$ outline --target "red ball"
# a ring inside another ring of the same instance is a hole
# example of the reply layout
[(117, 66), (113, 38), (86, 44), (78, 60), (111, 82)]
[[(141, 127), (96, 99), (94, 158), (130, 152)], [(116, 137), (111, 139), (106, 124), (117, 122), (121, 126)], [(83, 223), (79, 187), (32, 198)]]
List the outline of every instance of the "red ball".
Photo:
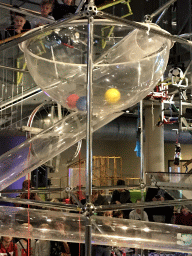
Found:
[(76, 103), (79, 98), (79, 96), (75, 94), (71, 94), (71, 95), (67, 97), (66, 102), (69, 108), (75, 108), (76, 107)]

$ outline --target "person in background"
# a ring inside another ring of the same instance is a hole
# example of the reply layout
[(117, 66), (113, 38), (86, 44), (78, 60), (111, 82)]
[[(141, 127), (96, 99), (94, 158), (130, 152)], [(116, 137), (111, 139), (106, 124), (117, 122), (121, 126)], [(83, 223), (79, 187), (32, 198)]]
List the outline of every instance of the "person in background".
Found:
[(148, 216), (149, 221), (153, 222), (170, 223), (171, 223), (172, 218), (173, 214), (173, 207), (171, 206), (161, 206), (163, 207), (158, 206), (158, 202), (162, 202), (166, 200), (173, 200), (173, 198), (165, 191), (161, 189), (157, 188), (148, 188), (145, 201), (147, 202), (154, 201), (152, 202), (157, 202), (157, 206), (154, 208), (145, 208), (145, 210)]
[[(91, 202), (96, 206), (103, 205), (108, 205), (108, 203), (107, 198), (99, 193), (98, 190), (93, 189), (92, 192), (92, 198)], [(86, 199), (82, 199), (81, 202), (84, 206), (86, 202)]]
[[(47, 18), (52, 19), (50, 20), (54, 20), (53, 16), (50, 15), (51, 11), (52, 13), (53, 6), (53, 2), (49, 0), (43, 0), (41, 3), (40, 7), (41, 9), (41, 16)], [(47, 24), (50, 24), (51, 22), (43, 20), (44, 19), (38, 18), (34, 18), (31, 22), (31, 28), (33, 28)]]
[(187, 207), (183, 206), (181, 208), (181, 212), (177, 215), (175, 220), (175, 224), (181, 225), (192, 226), (192, 214)]
[[(101, 195), (98, 191), (94, 189), (94, 186), (93, 186), (91, 202), (96, 206), (103, 205), (108, 205), (108, 202), (106, 197)], [(71, 243), (69, 243), (71, 254), (71, 256), (81, 255), (85, 255), (85, 244)], [(83, 194), (81, 195), (78, 191), (77, 196), (77, 197), (80, 201), (82, 205), (85, 205), (86, 203), (85, 195)], [(83, 197), (83, 199), (79, 199)], [(70, 202), (73, 203), (75, 202)], [(79, 191), (81, 191), (80, 189)], [(82, 196), (79, 196), (80, 195)]]
[[(27, 199), (28, 199), (28, 188), (30, 189), (32, 188), (31, 181), (32, 180), (25, 180), (22, 185), (22, 189), (23, 191), (20, 196), (20, 198)], [(41, 201), (41, 198), (35, 193), (31, 193), (30, 191), (30, 194), (29, 199), (32, 200), (36, 200)]]
[[(111, 200), (111, 204), (121, 204), (132, 203), (130, 199), (130, 194), (129, 190), (123, 189), (117, 189), (119, 190), (114, 190), (112, 196)], [(129, 217), (130, 210), (125, 210), (123, 211), (124, 215), (124, 218), (128, 219)], [(125, 181), (123, 180), (118, 180), (117, 182), (117, 186), (125, 186)]]
[[(111, 254), (112, 247), (111, 246), (101, 245), (96, 245), (92, 247), (92, 256), (110, 256)], [(100, 225), (102, 229), (103, 230), (107, 232), (114, 232), (113, 228), (111, 227), (111, 223), (110, 219), (108, 219), (108, 222), (106, 218), (105, 218), (105, 220), (103, 220), (103, 221)], [(109, 218), (111, 218), (113, 217), (113, 211), (107, 211), (103, 213), (104, 218), (105, 217)]]
[(70, 249), (68, 245), (69, 244), (65, 242), (51, 241), (51, 251), (50, 256), (65, 256), (70, 255)]
[(70, 14), (74, 14), (76, 10), (76, 6), (72, 6), (72, 0), (62, 0), (63, 2), (63, 4), (59, 4), (57, 0), (54, 0), (54, 5), (52, 13), (52, 15), (54, 18), (56, 20), (64, 18), (66, 15)]
[[(129, 219), (138, 220), (149, 221), (148, 218), (148, 216), (146, 212), (144, 210), (143, 213), (143, 217), (142, 214), (142, 210), (139, 208), (136, 209), (130, 212), (129, 217)], [(135, 201), (138, 203), (139, 203), (142, 201), (140, 200)]]
[[(133, 252), (133, 250), (129, 248), (121, 247), (116, 247), (116, 246), (112, 248), (112, 255), (116, 256), (120, 256), (127, 255), (128, 251), (129, 253)], [(114, 218), (118, 218), (122, 219), (123, 217), (123, 211), (113, 211), (113, 216)], [(122, 230), (123, 234), (124, 232), (126, 236), (126, 231), (124, 230)], [(130, 254), (128, 255), (133, 255), (131, 254)]]
[(114, 211), (113, 213), (113, 217), (116, 218), (123, 218), (123, 211), (119, 210), (121, 211)]
[[(54, 203), (60, 203), (60, 201), (56, 198), (54, 198), (49, 202)], [(50, 210), (57, 211), (63, 211), (55, 208), (54, 208), (50, 208)]]
[[(18, 252), (18, 256), (28, 256), (28, 255), (32, 256), (36, 256), (38, 255), (37, 250), (37, 244), (36, 240), (32, 239), (28, 239), (22, 238), (20, 239), (19, 239), (17, 243)], [(23, 228), (26, 232), (27, 233), (31, 232), (33, 228), (31, 224), (25, 223), (22, 224), (22, 230)]]
[(18, 252), (17, 245), (13, 243), (12, 238), (12, 237), (7, 236), (3, 236), (1, 237), (0, 246), (0, 256), (6, 256), (4, 255), (14, 256), (18, 256)]
[[(50, 246), (50, 256), (66, 256), (70, 254), (70, 248), (68, 243), (67, 242), (55, 241), (51, 241)], [(55, 225), (55, 229), (59, 231), (58, 234), (59, 232), (59, 237), (64, 236), (65, 234), (66, 228), (67, 228), (65, 224), (62, 222), (56, 222)]]
[[(41, 201), (41, 198), (35, 193), (33, 193), (29, 192), (28, 194), (28, 189), (31, 189), (32, 188), (31, 184), (31, 180), (25, 180), (22, 185), (22, 191), (23, 191), (18, 197), (22, 199), (26, 199), (33, 200)], [(18, 204), (17, 204), (14, 206), (19, 207), (28, 208), (28, 206), (27, 204), (22, 204), (24, 205)], [(39, 207), (33, 206), (29, 206), (31, 208), (37, 208)]]
[[(31, 26), (29, 21), (27, 19), (23, 27), (23, 31), (27, 31), (31, 29)], [(16, 12), (12, 11), (10, 11), (10, 15), (11, 25), (14, 25), (14, 19)], [(13, 7), (18, 9), (20, 8), (16, 5), (13, 5)]]
[(2, 32), (2, 39), (5, 39), (22, 33), (25, 32), (23, 28), (26, 22), (26, 16), (20, 13), (15, 13), (13, 20), (13, 24), (7, 28), (5, 30), (3, 34)]

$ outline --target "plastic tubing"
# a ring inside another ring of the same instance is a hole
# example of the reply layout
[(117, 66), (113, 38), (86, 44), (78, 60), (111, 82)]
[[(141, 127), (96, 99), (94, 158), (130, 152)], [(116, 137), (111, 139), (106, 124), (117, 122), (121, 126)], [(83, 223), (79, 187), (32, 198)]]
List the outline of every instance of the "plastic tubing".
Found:
[[(27, 140), (23, 143), (11, 150), (7, 152), (0, 157), (0, 191), (4, 189), (11, 184), (44, 163), (62, 152), (85, 137), (86, 133), (86, 114), (74, 112), (63, 119), (59, 121), (53, 126), (42, 132), (32, 138)], [(101, 116), (94, 116), (92, 123), (93, 127), (93, 131), (95, 131), (101, 127), (119, 116), (123, 114), (123, 112), (119, 112), (113, 114)]]
[[(92, 227), (92, 244), (96, 245), (98, 244), (108, 246), (128, 248), (133, 248), (148, 249), (173, 252), (191, 253), (192, 249), (191, 241), (192, 237), (192, 227), (167, 224), (134, 220), (121, 219), (117, 218), (101, 217), (92, 215), (91, 219)], [(30, 209), (15, 207), (10, 207), (0, 206), (0, 234), (3, 236), (9, 236), (21, 238), (35, 239), (57, 241), (62, 241), (78, 243), (85, 243), (85, 223), (87, 217), (83, 215), (50, 210), (44, 210)], [(27, 219), (29, 214), (30, 220), (30, 228), (28, 228)]]

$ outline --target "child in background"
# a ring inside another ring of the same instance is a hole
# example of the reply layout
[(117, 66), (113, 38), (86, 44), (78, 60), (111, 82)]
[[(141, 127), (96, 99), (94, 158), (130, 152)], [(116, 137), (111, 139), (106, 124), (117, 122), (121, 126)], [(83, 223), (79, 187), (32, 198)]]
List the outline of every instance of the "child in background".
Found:
[[(23, 31), (27, 31), (31, 29), (31, 26), (29, 21), (27, 19), (26, 22), (23, 27)], [(16, 13), (14, 11), (10, 11), (10, 17), (11, 25), (14, 25), (14, 18)], [(12, 6), (15, 8), (20, 9), (19, 6), (15, 5)]]
[(26, 31), (23, 30), (23, 28), (26, 22), (26, 16), (20, 13), (15, 13), (13, 20), (13, 24), (7, 28), (5, 29), (4, 34), (3, 36), (2, 34), (2, 39), (8, 38), (22, 33)]
[[(54, 18), (50, 15), (48, 15), (52, 12), (53, 6), (53, 2), (48, 0), (43, 0), (41, 3), (41, 16), (47, 18), (54, 20)], [(38, 18), (34, 18), (31, 22), (31, 28), (33, 28), (47, 24), (50, 24), (51, 22), (43, 20), (44, 19)]]
[(18, 256), (17, 244), (16, 246), (12, 241), (12, 237), (4, 236), (1, 237), (0, 248), (0, 256), (8, 256), (6, 255), (13, 256)]
[[(148, 216), (146, 212), (144, 210), (142, 214), (142, 210), (139, 208), (136, 209), (130, 212), (129, 217), (131, 219), (138, 220), (149, 221), (148, 218)], [(139, 199), (135, 202), (140, 203), (141, 203), (141, 199), (140, 201)]]

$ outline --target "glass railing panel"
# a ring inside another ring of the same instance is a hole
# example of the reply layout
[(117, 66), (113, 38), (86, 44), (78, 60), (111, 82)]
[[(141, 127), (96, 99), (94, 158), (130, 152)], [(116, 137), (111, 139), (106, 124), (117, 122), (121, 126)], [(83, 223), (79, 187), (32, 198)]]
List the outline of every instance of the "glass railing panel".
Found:
[(192, 186), (192, 175), (191, 173), (187, 173), (169, 172), (148, 172), (147, 174), (146, 172), (147, 179), (147, 183), (156, 182), (176, 183), (184, 184), (188, 185), (191, 184)]

